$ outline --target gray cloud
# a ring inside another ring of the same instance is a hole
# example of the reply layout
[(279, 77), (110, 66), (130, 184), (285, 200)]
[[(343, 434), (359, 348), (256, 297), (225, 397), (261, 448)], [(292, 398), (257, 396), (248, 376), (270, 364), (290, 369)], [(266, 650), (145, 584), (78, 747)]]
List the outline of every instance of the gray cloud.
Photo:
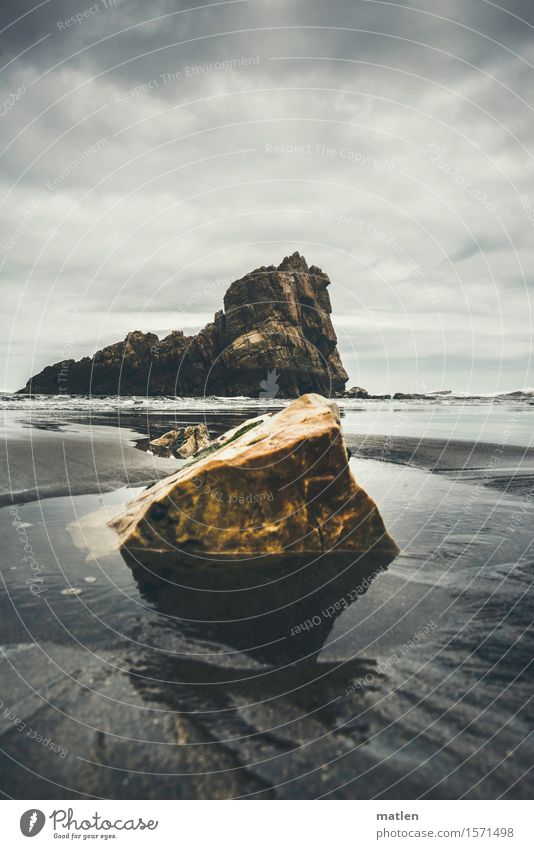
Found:
[(31, 3), (7, 2), (2, 5), (3, 53), (2, 166), (0, 213), (3, 292), (2, 356), (5, 387), (16, 388), (47, 362), (61, 358), (75, 320), (72, 355), (83, 355), (135, 328), (160, 332), (179, 327), (196, 328), (213, 316), (231, 279), (297, 249), (328, 271), (341, 351), (353, 380), (376, 391), (402, 389), (414, 373), (428, 385), (488, 391), (530, 384), (531, 288), (528, 273), (533, 261), (534, 182), (532, 100), (534, 11), (528, 2), (506, 3), (506, 12), (489, 2), (434, 1), (420, 11), (382, 2), (242, 2), (219, 4), (150, 3), (125, 0), (115, 6), (51, 0), (32, 11)]

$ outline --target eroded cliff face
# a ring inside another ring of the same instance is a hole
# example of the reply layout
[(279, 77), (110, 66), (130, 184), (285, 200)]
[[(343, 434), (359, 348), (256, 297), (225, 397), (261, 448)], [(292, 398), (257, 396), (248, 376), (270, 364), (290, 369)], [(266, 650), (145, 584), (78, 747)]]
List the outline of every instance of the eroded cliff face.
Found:
[(211, 395), (263, 397), (296, 397), (312, 391), (332, 398), (343, 393), (347, 379), (337, 348), (337, 340), (331, 319), (331, 305), (327, 288), (331, 281), (319, 267), (309, 266), (299, 253), (295, 253), (277, 266), (261, 267), (231, 284), (224, 297), (224, 308), (196, 336), (186, 336), (180, 331), (174, 331), (161, 340), (154, 334), (134, 331), (123, 340), (79, 361), (70, 360), (50, 366), (30, 379), (21, 392), (83, 394), (127, 394), (196, 396)]

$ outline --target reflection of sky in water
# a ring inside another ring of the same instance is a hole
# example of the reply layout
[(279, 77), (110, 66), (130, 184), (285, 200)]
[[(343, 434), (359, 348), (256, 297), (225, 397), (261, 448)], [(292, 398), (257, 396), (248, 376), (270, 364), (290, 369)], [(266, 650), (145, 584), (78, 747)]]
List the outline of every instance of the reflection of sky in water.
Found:
[[(534, 403), (485, 403), (445, 401), (437, 403), (421, 401), (353, 401), (341, 399), (338, 402), (343, 412), (343, 427), (347, 434), (387, 434), (400, 437), (435, 438), (455, 440), (470, 440), (489, 443), (528, 446), (532, 444), (534, 429)], [(67, 398), (52, 396), (38, 396), (32, 401), (21, 396), (7, 395), (0, 398), (0, 409), (4, 410), (4, 428), (17, 427), (18, 421), (32, 422), (33, 427), (53, 428), (56, 421), (65, 423), (77, 413), (83, 418), (91, 412), (103, 415), (117, 413), (145, 418), (150, 411), (164, 415), (195, 413), (201, 421), (203, 414), (219, 413), (223, 420), (225, 415), (240, 414), (250, 417), (275, 410), (290, 402), (281, 400), (268, 401), (234, 398), (212, 400), (208, 399), (143, 398)]]
[(452, 440), (468, 440), (498, 444), (504, 441), (508, 445), (530, 446), (534, 438), (534, 407), (527, 404), (503, 405), (433, 405), (426, 403), (417, 404), (406, 402), (402, 404), (393, 402), (383, 405), (364, 405), (358, 410), (346, 409), (342, 424), (346, 434), (387, 434), (400, 437), (434, 438)]

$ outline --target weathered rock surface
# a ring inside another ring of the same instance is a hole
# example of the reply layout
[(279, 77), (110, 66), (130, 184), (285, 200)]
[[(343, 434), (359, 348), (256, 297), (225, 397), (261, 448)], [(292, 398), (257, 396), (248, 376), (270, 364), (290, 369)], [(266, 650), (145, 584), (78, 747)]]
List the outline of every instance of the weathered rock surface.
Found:
[(155, 454), (159, 456), (169, 457), (173, 456), (184, 459), (190, 458), (198, 451), (207, 447), (210, 442), (209, 434), (206, 425), (200, 424), (198, 425), (192, 425), (169, 431), (158, 438), (150, 441), (150, 450)]
[(289, 555), (335, 551), (367, 552), (372, 550), (394, 556), (398, 549), (386, 530), (375, 503), (356, 482), (348, 464), (348, 455), (341, 432), (338, 405), (315, 394), (306, 394), (275, 415), (250, 420), (228, 432), (173, 475), (156, 483), (129, 505), (125, 514), (112, 522), (119, 535), (120, 547), (133, 554), (150, 551), (172, 553), (178, 561), (188, 555), (195, 557), (199, 566), (207, 556), (220, 555), (252, 557), (267, 555)]
[(347, 390), (344, 397), (358, 399), (360, 398), (363, 399), (368, 399), (370, 396), (368, 391), (358, 386), (354, 386)]
[[(78, 361), (70, 360), (47, 367), (28, 381), (22, 392), (80, 394), (128, 394), (199, 396), (209, 395), (265, 397), (297, 397), (306, 392), (317, 392), (330, 397), (342, 396), (347, 378), (337, 348), (337, 339), (331, 320), (331, 305), (327, 288), (331, 281), (319, 267), (307, 265), (305, 258), (296, 252), (277, 266), (261, 267), (232, 283), (224, 297), (224, 309), (216, 313), (214, 320), (195, 336), (186, 336), (180, 331), (174, 331), (161, 340), (155, 334), (133, 331), (123, 340)], [(277, 375), (276, 384), (265, 389), (265, 380), (269, 373)]]

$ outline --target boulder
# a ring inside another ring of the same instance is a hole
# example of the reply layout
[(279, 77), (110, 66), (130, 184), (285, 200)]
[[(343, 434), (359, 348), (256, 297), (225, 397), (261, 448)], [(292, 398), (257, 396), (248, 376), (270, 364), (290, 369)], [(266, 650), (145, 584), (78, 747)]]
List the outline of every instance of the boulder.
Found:
[(209, 434), (206, 425), (201, 424), (168, 431), (160, 437), (150, 442), (150, 450), (155, 454), (159, 456), (169, 457), (173, 456), (179, 458), (186, 459), (191, 457), (198, 451), (207, 447), (210, 443)]
[(366, 399), (370, 397), (368, 391), (358, 386), (354, 386), (347, 390), (345, 394), (345, 398), (359, 398)]
[(111, 523), (118, 533), (120, 548), (132, 555), (154, 552), (164, 553), (177, 563), (190, 558), (199, 566), (210, 557), (254, 559), (258, 557), (333, 552), (381, 552), (390, 559), (398, 553), (397, 546), (387, 532), (375, 503), (357, 483), (349, 466), (347, 450), (341, 433), (339, 411), (336, 404), (316, 394), (306, 394), (278, 413), (251, 419), (229, 431), (198, 454), (174, 474), (154, 484), (127, 506), (126, 512)]

